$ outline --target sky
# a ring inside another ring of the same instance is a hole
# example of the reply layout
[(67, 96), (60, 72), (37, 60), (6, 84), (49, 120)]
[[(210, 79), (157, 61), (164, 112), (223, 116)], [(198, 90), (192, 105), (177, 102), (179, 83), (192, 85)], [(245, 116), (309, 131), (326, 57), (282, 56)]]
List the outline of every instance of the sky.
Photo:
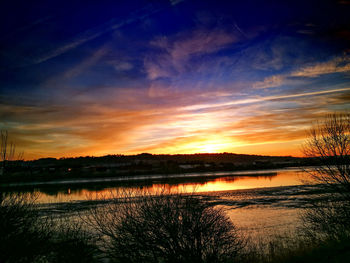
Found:
[(49, 157), (100, 156), (108, 154), (134, 154), (146, 152), (157, 154), (228, 152), (249, 154), (301, 156), (301, 145), (310, 126), (327, 114), (350, 110), (350, 1), (297, 1), (219, 1), (163, 0), (133, 1), (29, 1), (3, 0), (0, 5), (0, 130), (7, 130), (18, 151), (23, 151), (26, 159)]

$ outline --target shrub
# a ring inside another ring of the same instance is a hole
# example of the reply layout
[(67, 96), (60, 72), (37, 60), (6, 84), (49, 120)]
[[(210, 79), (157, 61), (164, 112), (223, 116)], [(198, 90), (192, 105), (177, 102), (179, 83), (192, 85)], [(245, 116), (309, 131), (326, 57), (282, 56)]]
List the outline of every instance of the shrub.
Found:
[(106, 238), (106, 253), (115, 262), (225, 262), (237, 258), (240, 251), (243, 247), (243, 243), (234, 225), (224, 213), (223, 209), (215, 208), (203, 202), (197, 197), (193, 195), (171, 194), (161, 193), (154, 196), (144, 192), (135, 194), (123, 194), (121, 198), (116, 198), (110, 203), (101, 208), (93, 209), (89, 218), (91, 224), (97, 228), (98, 232)]
[(47, 248), (47, 241), (49, 238), (49, 233), (44, 229), (44, 225), (40, 222), (38, 213), (33, 208), (33, 204), (34, 200), (33, 197), (24, 195), (20, 196), (16, 195), (10, 195), (8, 196), (3, 196), (0, 201), (0, 262), (31, 262), (37, 259)]
[(74, 221), (73, 218), (62, 218), (54, 223), (51, 228), (51, 236), (49, 242), (49, 248), (46, 253), (45, 258), (48, 262), (53, 263), (70, 263), (68, 262), (77, 263), (91, 263), (96, 261), (97, 256), (99, 253), (96, 243), (97, 239), (93, 234), (84, 229), (82, 223), (77, 221)]
[(41, 216), (35, 205), (35, 197), (28, 195), (17, 195), (13, 194), (5, 196), (1, 194), (0, 203), (0, 262), (50, 262), (54, 263), (63, 262), (94, 262), (97, 249), (95, 242), (95, 238), (82, 228), (82, 225), (67, 218), (59, 220), (46, 216)]

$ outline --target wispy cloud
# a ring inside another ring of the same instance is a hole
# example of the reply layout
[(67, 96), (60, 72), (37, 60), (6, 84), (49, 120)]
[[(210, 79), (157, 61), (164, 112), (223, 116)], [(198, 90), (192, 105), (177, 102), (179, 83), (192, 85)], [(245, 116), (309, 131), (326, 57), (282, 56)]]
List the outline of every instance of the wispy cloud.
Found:
[(284, 82), (285, 81), (285, 77), (281, 75), (275, 75), (273, 76), (265, 78), (263, 81), (259, 81), (252, 84), (254, 85), (252, 85), (254, 89), (261, 89), (277, 87), (281, 86)]
[[(81, 33), (67, 43), (37, 58), (34, 62), (34, 64), (38, 64), (63, 54), (89, 41), (91, 41), (105, 34), (119, 29), (125, 26), (137, 21), (141, 21), (158, 12), (164, 8), (156, 8), (151, 4), (132, 13), (129, 17), (124, 20), (120, 21), (116, 18), (114, 18), (107, 22), (103, 24), (96, 27), (91, 28)], [(183, 1), (172, 1), (171, 4), (175, 5)]]
[(342, 57), (337, 57), (331, 60), (324, 62), (320, 63), (316, 63), (310, 66), (305, 67), (291, 73), (290, 76), (297, 77), (316, 77), (327, 74), (338, 73), (350, 72), (350, 56), (346, 56)]
[(287, 73), (280, 74), (274, 75), (264, 78), (264, 80), (253, 83), (252, 86), (255, 89), (263, 89), (274, 88), (279, 87), (283, 85), (294, 84), (298, 82), (298, 78), (316, 78), (325, 75), (337, 73), (350, 73), (350, 56), (347, 55), (343, 56), (339, 56), (325, 62), (318, 62), (311, 65), (305, 66)]
[(221, 29), (212, 30), (198, 29), (191, 32), (186, 32), (170, 38), (164, 37), (158, 38), (152, 41), (150, 45), (157, 49), (154, 54), (146, 57), (144, 62), (145, 68), (149, 78), (153, 80), (162, 77), (166, 77), (175, 76), (186, 71), (189, 67), (188, 62), (191, 58), (215, 52), (223, 48), (229, 44), (239, 41), (239, 37), (231, 32), (227, 32)]
[(343, 88), (328, 90), (317, 91), (311, 92), (305, 92), (296, 94), (278, 95), (271, 96), (257, 97), (252, 97), (244, 99), (239, 99), (229, 100), (225, 102), (220, 103), (204, 104), (200, 104), (187, 106), (182, 109), (187, 110), (196, 110), (212, 108), (224, 107), (229, 106), (240, 105), (257, 103), (269, 101), (282, 100), (288, 99), (308, 96), (312, 96), (326, 94), (342, 92), (350, 90), (350, 87), (345, 87), (347, 88)]
[(87, 71), (90, 67), (94, 65), (110, 51), (110, 46), (106, 45), (105, 45), (100, 48), (99, 48), (94, 52), (87, 58), (72, 68), (66, 71), (63, 75), (63, 79), (68, 79), (76, 76), (83, 72)]

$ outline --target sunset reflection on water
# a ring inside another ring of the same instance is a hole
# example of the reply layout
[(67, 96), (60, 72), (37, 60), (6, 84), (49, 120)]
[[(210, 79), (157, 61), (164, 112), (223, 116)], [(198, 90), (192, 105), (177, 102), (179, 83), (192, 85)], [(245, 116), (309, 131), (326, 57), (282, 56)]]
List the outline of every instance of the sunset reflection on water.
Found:
[(85, 186), (65, 186), (45, 188), (45, 187), (33, 189), (29, 191), (38, 195), (37, 203), (51, 203), (75, 201), (94, 199), (99, 199), (110, 198), (116, 196), (118, 192), (126, 191), (131, 192), (147, 191), (149, 193), (156, 193), (162, 190), (173, 193), (182, 192), (189, 193), (194, 192), (198, 193), (203, 192), (228, 191), (246, 189), (269, 187), (274, 187), (296, 185), (301, 185), (304, 172), (294, 169), (288, 170), (278, 170), (265, 173), (261, 171), (247, 175), (237, 176), (224, 176), (220, 177), (216, 176), (196, 177), (189, 178), (185, 177), (181, 178), (173, 178), (169, 180), (163, 178), (151, 181), (142, 181), (124, 182), (123, 184), (117, 183), (113, 185), (102, 185), (98, 186), (90, 184)]

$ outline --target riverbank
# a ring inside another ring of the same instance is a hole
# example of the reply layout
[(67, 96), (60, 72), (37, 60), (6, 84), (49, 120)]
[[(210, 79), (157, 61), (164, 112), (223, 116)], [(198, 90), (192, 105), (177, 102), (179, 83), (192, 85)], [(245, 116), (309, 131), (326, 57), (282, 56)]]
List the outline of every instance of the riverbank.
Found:
[[(296, 231), (300, 224), (300, 215), (316, 201), (324, 200), (330, 193), (324, 191), (324, 189), (318, 185), (298, 185), (294, 186), (274, 187), (237, 190), (195, 193), (198, 198), (206, 202), (212, 206), (224, 208), (225, 212), (236, 226), (248, 236), (254, 240), (268, 242), (282, 235)], [(62, 202), (48, 202), (36, 204), (43, 215), (48, 215), (56, 217), (74, 218), (78, 215), (88, 213), (90, 209), (107, 205), (114, 200), (110, 199), (118, 196), (117, 193), (113, 191), (111, 196), (97, 196), (91, 195), (85, 200), (74, 200)]]

